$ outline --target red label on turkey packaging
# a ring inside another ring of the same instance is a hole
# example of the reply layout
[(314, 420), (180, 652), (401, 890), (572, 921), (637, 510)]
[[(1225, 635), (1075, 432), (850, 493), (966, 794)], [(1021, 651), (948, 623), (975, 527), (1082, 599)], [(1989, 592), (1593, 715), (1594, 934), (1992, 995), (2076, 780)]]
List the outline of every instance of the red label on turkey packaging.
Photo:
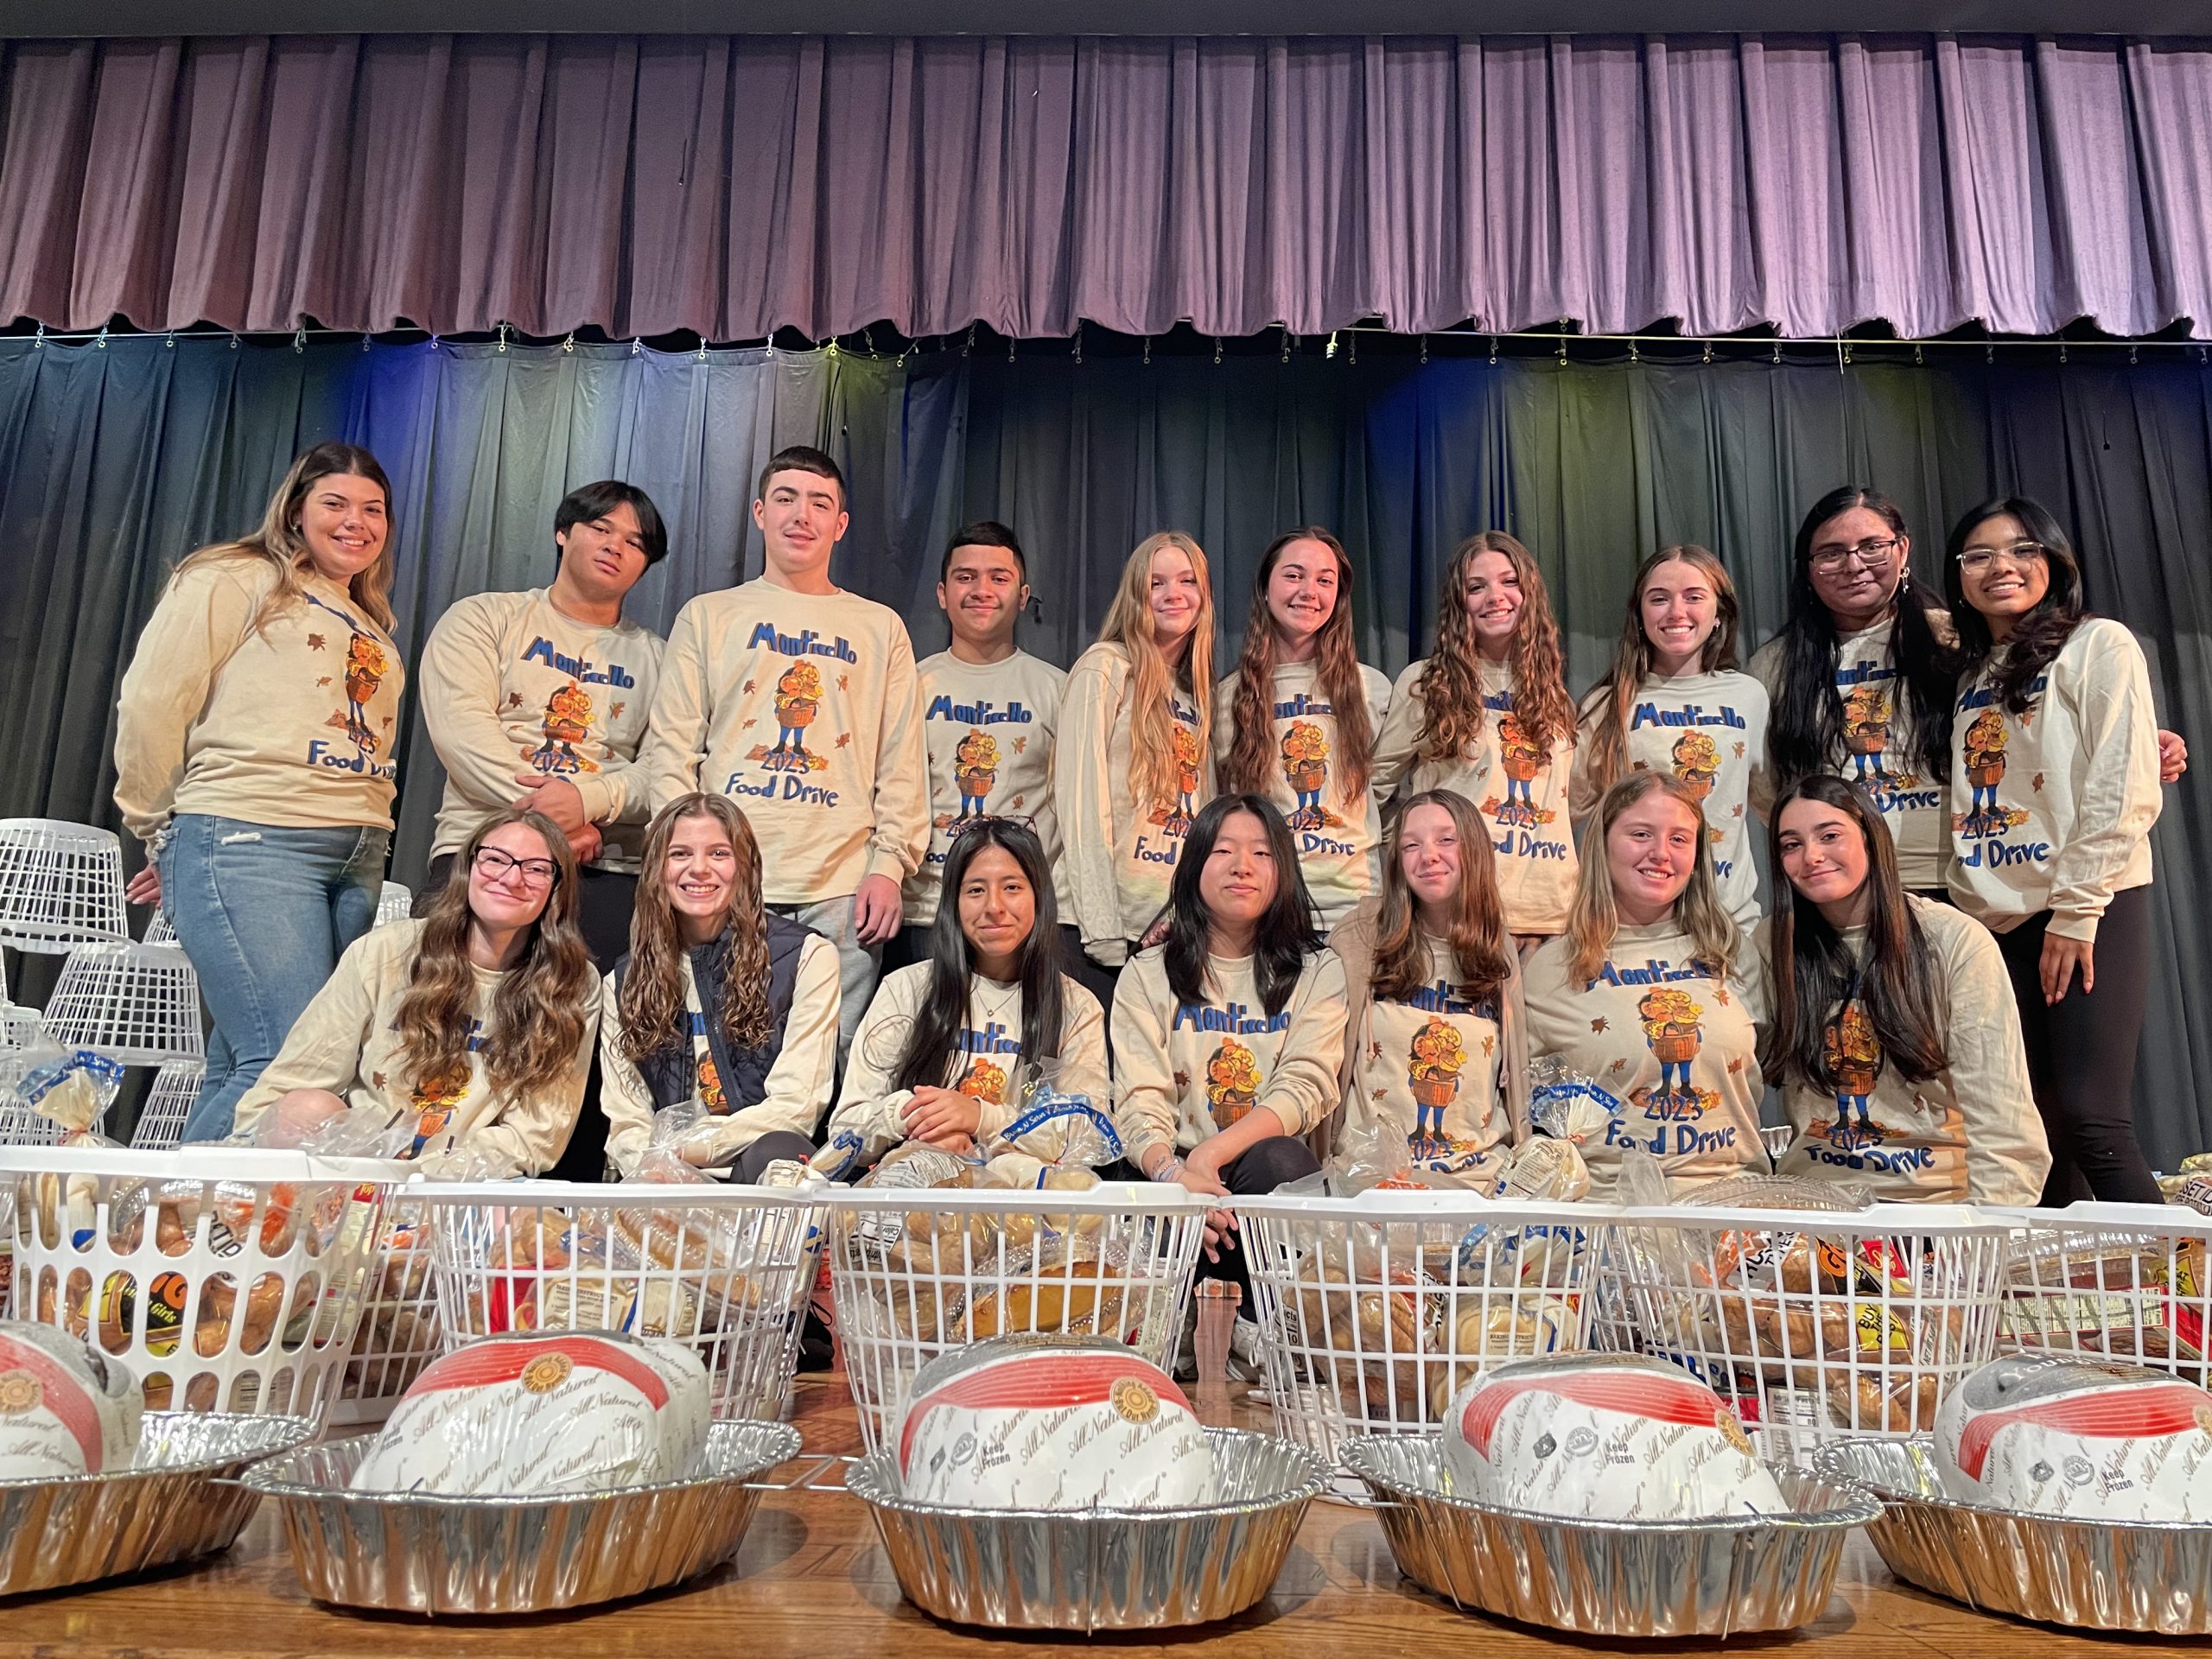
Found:
[(2012, 1409), (1983, 1412), (1970, 1418), (1960, 1436), (1957, 1465), (1969, 1478), (1979, 1481), (1993, 1439), (2004, 1428), (2024, 1422), (2086, 1438), (2120, 1440), (2153, 1439), (2183, 1433), (2197, 1426), (2197, 1414), (2203, 1403), (2202, 1392), (2183, 1383), (2168, 1386), (2113, 1390), (2027, 1404)]

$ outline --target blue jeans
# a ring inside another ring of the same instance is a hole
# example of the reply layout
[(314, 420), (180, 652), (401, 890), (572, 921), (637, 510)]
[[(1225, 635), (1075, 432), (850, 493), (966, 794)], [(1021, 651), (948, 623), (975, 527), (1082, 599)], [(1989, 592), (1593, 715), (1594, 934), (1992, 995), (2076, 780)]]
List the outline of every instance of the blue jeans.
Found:
[(297, 1018), (329, 976), (340, 954), (374, 924), (390, 834), (384, 828), (283, 828), (188, 813), (177, 817), (158, 857), (164, 911), (194, 967), (213, 1026), (207, 1046), (206, 1079), (182, 1132), (186, 1142), (220, 1139), (231, 1132), (234, 1106), (274, 1058)]
[(825, 937), (836, 950), (839, 961), (841, 1000), (838, 1058), (841, 1070), (848, 1050), (877, 982), (884, 946), (861, 944), (854, 921), (854, 896), (844, 895), (804, 905), (767, 905), (765, 908), (808, 926)]

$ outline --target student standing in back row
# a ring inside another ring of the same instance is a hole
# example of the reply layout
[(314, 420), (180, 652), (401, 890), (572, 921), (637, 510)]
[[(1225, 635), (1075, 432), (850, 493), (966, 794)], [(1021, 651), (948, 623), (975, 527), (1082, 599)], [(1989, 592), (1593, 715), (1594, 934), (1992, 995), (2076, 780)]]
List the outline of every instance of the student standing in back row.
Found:
[(577, 920), (602, 974), (627, 950), (646, 808), (644, 775), (634, 764), (655, 693), (664, 640), (622, 615), (625, 599), (643, 575), (666, 555), (666, 531), (651, 498), (628, 483), (609, 480), (583, 486), (563, 499), (555, 516), (557, 572), (548, 588), (469, 595), (448, 607), (424, 646), (420, 677), (424, 723), (448, 778), (425, 887), (415, 908), (423, 916), (454, 872), (455, 854), (477, 827), (506, 807), (525, 804), (558, 824), (579, 862)]
[(1301, 874), (1325, 928), (1335, 926), (1376, 888), (1376, 849), (1382, 836), (1376, 793), (1370, 785), (1374, 736), (1389, 704), (1390, 683), (1380, 672), (1358, 662), (1351, 616), (1352, 566), (1340, 543), (1325, 529), (1306, 528), (1281, 536), (1266, 550), (1256, 574), (1241, 660), (1216, 691), (1215, 730), (1223, 734), (1218, 781), (1224, 792), (1263, 794), (1282, 810), (1299, 852)]
[(679, 611), (670, 638), (642, 763), (654, 810), (696, 790), (728, 795), (741, 808), (760, 850), (766, 908), (814, 928), (836, 948), (840, 963), (842, 1040), (848, 1043), (870, 998), (883, 944), (899, 927), (902, 882), (919, 866), (927, 845), (928, 807), (914, 661), (905, 623), (890, 608), (836, 588), (829, 577), (830, 557), (849, 524), (842, 474), (821, 450), (796, 446), (776, 454), (764, 468), (753, 513), (766, 548), (762, 577), (693, 598)]
[(1030, 600), (1025, 556), (1013, 533), (1003, 524), (980, 520), (955, 533), (944, 556), (936, 600), (951, 624), (952, 645), (918, 665), (918, 695), (929, 777), (931, 835), (924, 861), (905, 884), (903, 931), (887, 958), (887, 969), (927, 962), (948, 855), (961, 835), (992, 817), (1027, 821), (1054, 875), (1058, 909), (1065, 912), (1067, 888), (1052, 797), (1054, 739), (1065, 672), (1015, 647), (1015, 623)]
[(372, 927), (385, 862), (395, 786), (392, 757), (404, 668), (391, 632), (389, 483), (373, 455), (336, 442), (317, 445), (292, 463), (255, 531), (194, 553), (179, 566), (145, 627), (119, 690), (116, 801), (127, 828), (147, 845), (151, 862), (130, 882), (130, 902), (161, 905), (195, 970), (212, 1018), (204, 1084), (187, 1122), (185, 1140), (213, 1141), (230, 1133), (234, 1107), (273, 1058), (346, 948)]
[[(1205, 556), (1191, 537), (1173, 531), (1150, 536), (1132, 552), (1096, 642), (1071, 667), (1064, 696), (1055, 758), (1054, 801), (1065, 844), (1073, 919), (1082, 957), (1099, 968), (1118, 969), (1165, 905), (1182, 846), (1199, 807), (1211, 796), (1213, 602)], [(1078, 976), (1110, 1010), (1114, 987), (1087, 973)]]

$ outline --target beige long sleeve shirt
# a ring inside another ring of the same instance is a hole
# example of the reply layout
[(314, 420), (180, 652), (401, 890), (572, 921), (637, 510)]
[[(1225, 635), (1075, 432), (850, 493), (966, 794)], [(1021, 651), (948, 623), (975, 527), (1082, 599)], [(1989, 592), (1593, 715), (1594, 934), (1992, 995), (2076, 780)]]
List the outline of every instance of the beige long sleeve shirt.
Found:
[(575, 1056), (557, 1087), (533, 1098), (508, 1098), (487, 1083), (480, 1042), (507, 972), (476, 968), (467, 1081), (459, 1090), (420, 1084), (408, 1071), (396, 1023), (426, 924), (410, 919), (375, 930), (348, 947), (330, 979), (303, 1011), (278, 1053), (236, 1108), (234, 1128), (249, 1130), (280, 1096), (294, 1090), (322, 1090), (339, 1095), (353, 1110), (372, 1113), (380, 1121), (404, 1114), (417, 1125), (410, 1157), (450, 1135), (457, 1145), (514, 1161), (527, 1174), (550, 1169), (568, 1143), (581, 1109), (601, 1007), (595, 992)]
[(1555, 740), (1548, 756), (1540, 760), (1512, 721), (1514, 690), (1510, 664), (1483, 662), (1480, 671), (1484, 716), (1478, 741), (1467, 754), (1446, 761), (1421, 756), (1421, 743), (1427, 715), (1421, 688), (1428, 659), (1421, 659), (1402, 672), (1390, 695), (1390, 706), (1376, 745), (1374, 787), (1379, 798), (1440, 789), (1453, 791), (1475, 804), (1492, 831), (1498, 884), (1509, 927), (1516, 935), (1550, 935), (1563, 927), (1580, 868), (1568, 810), (1576, 747), (1571, 732)]
[[(1271, 726), (1266, 795), (1283, 811), (1291, 828), (1305, 881), (1325, 927), (1333, 927), (1377, 887), (1381, 827), (1377, 795), (1370, 784), (1354, 797), (1345, 797), (1338, 780), (1340, 767), (1337, 713), (1320, 686), (1316, 667), (1310, 661), (1277, 667), (1268, 702)], [(1372, 734), (1379, 730), (1390, 704), (1391, 684), (1379, 671), (1362, 665), (1360, 677)], [(1214, 729), (1224, 749), (1231, 740), (1238, 682), (1234, 674), (1217, 686)]]
[[(801, 950), (780, 1051), (769, 1068), (761, 1101), (733, 1109), (726, 1098), (712, 1058), (696, 985), (686, 952), (681, 964), (700, 1101), (707, 1119), (686, 1144), (704, 1146), (716, 1163), (727, 1165), (764, 1134), (785, 1129), (811, 1139), (831, 1098), (836, 1068), (841, 1002), (836, 948), (819, 936), (808, 939)], [(625, 1177), (631, 1173), (650, 1146), (654, 1104), (652, 1093), (637, 1067), (622, 1052), (618, 988), (611, 974), (604, 987), (606, 1013), (601, 1045), (601, 1109), (608, 1121), (607, 1155)]]
[(1203, 1002), (1183, 1004), (1168, 985), (1163, 946), (1134, 957), (1120, 975), (1110, 1018), (1116, 1096), (1115, 1117), (1128, 1157), (1140, 1167), (1155, 1144), (1185, 1152), (1254, 1110), (1266, 1109), (1292, 1136), (1306, 1134), (1335, 1109), (1345, 1035), (1346, 994), (1342, 963), (1325, 947), (1310, 956), (1281, 1013), (1269, 1016), (1260, 1001), (1251, 958), (1209, 957)]
[(652, 810), (695, 789), (727, 794), (742, 809), (760, 849), (766, 902), (798, 906), (852, 894), (865, 877), (880, 874), (900, 885), (919, 865), (928, 844), (928, 798), (914, 660), (904, 622), (889, 608), (847, 592), (808, 596), (758, 580), (695, 597), (682, 607), (671, 631), (640, 762)]
[[(1933, 1077), (1911, 1084), (1886, 1065), (1878, 1039), (1856, 1001), (1830, 1011), (1828, 1043), (1838, 1088), (1825, 1091), (1793, 1069), (1784, 1084), (1783, 1103), (1795, 1135), (1776, 1167), (1785, 1175), (1856, 1182), (1885, 1201), (2032, 1205), (2038, 1202), (2052, 1158), (2032, 1095), (2018, 1014), (2003, 957), (1987, 928), (1951, 907), (1909, 896), (1907, 901), (1936, 959), (1933, 977), (1948, 1017), (1944, 1039), (1949, 1064)], [(1770, 921), (1760, 930), (1760, 957), (1770, 982), (1791, 966), (1772, 958)], [(1859, 961), (1866, 960), (1868, 929), (1847, 929), (1842, 938)]]
[(931, 833), (923, 862), (905, 884), (903, 920), (908, 926), (927, 926), (937, 915), (944, 868), (954, 842), (966, 824), (987, 815), (1027, 819), (1056, 874), (1056, 897), (1063, 922), (1073, 919), (1053, 791), (1055, 737), (1066, 673), (1051, 664), (1019, 651), (1002, 661), (987, 664), (965, 662), (946, 651), (922, 661), (917, 671), (929, 778)]
[[(893, 1085), (913, 1026), (927, 999), (932, 965), (925, 962), (893, 972), (879, 986), (850, 1049), (838, 1105), (830, 1120), (823, 1167), (841, 1179), (874, 1163), (906, 1139), (904, 1116), (914, 1092)], [(939, 1084), (976, 1099), (980, 1120), (973, 1138), (980, 1148), (1007, 1135), (1021, 1119), (1020, 1090), (1024, 1061), (1021, 987), (971, 976), (965, 1022), (956, 1034)], [(1054, 1086), (1062, 1094), (1087, 1096), (1101, 1116), (1110, 1118), (1111, 1103), (1104, 1015), (1096, 998), (1072, 978), (1063, 976), (1061, 1046)], [(1062, 1127), (1041, 1124), (1033, 1146), (1016, 1132), (1012, 1147), (1052, 1162), (1061, 1161)]]
[(2049, 932), (2091, 943), (2113, 893), (2152, 880), (2150, 834), (2162, 808), (2156, 721), (2143, 652), (2126, 626), (2107, 618), (2083, 621), (2035, 683), (2029, 713), (2017, 715), (1997, 702), (1989, 682), (1993, 662), (1963, 688), (1954, 715), (1950, 887), (1960, 906), (1998, 932), (2006, 931), (2045, 908), (2053, 912)]
[(1585, 1147), (1595, 1184), (1609, 1191), (1618, 1174), (1621, 1146), (1633, 1145), (1657, 1158), (1677, 1191), (1768, 1163), (1758, 1134), (1758, 1109), (1764, 1087), (1758, 1054), (1759, 1035), (1767, 1018), (1764, 981), (1751, 944), (1743, 940), (1723, 982), (1693, 957), (1690, 938), (1670, 919), (1649, 927), (1619, 926), (1594, 981), (1571, 980), (1569, 938), (1554, 938), (1535, 952), (1524, 967), (1524, 995), (1535, 1055), (1555, 1054), (1621, 1103), (1605, 1144)]
[[(1624, 749), (1630, 771), (1657, 771), (1675, 777), (1699, 797), (1724, 903), (1742, 927), (1755, 926), (1758, 917), (1758, 872), (1751, 851), (1748, 801), (1751, 778), (1764, 764), (1769, 693), (1751, 675), (1732, 671), (1647, 678), (1637, 690), (1627, 724)], [(1600, 792), (1583, 769), (1576, 769), (1572, 789), (1573, 813), (1578, 823), (1586, 821), (1599, 805)], [(1611, 717), (1610, 701), (1599, 709), (1586, 709), (1585, 721)]]
[(1198, 750), (1198, 710), (1184, 692), (1174, 695), (1173, 713), (1180, 761), (1179, 800), (1171, 805), (1143, 806), (1134, 798), (1131, 780), (1130, 701), (1135, 675), (1126, 652), (1117, 645), (1101, 643), (1084, 652), (1070, 671), (1060, 711), (1054, 769), (1056, 810), (1065, 851), (1072, 916), (1087, 951), (1108, 964), (1122, 962), (1128, 941), (1139, 938), (1166, 902), (1190, 820), (1213, 792), (1211, 757)]
[(301, 575), (303, 594), (251, 632), (248, 625), (277, 579), (266, 561), (242, 556), (198, 563), (175, 575), (142, 632), (118, 692), (116, 804), (131, 834), (150, 843), (177, 813), (203, 814), (280, 828), (391, 827), (396, 772), (392, 758), (405, 671), (400, 649), (340, 586), (310, 570)]
[[(1829, 760), (1838, 774), (1866, 789), (1891, 832), (1902, 881), (1910, 889), (1942, 889), (1949, 857), (1947, 779), (1928, 776), (1920, 758), (1906, 683), (1889, 661), (1895, 622), (1886, 619), (1868, 629), (1839, 637), (1834, 652), (1834, 685), (1843, 705), (1842, 749)], [(1760, 647), (1746, 666), (1775, 699), (1782, 694), (1783, 643), (1778, 638)], [(1758, 817), (1767, 822), (1779, 781), (1764, 765), (1752, 779), (1751, 805)], [(1950, 638), (1949, 616), (1937, 610), (1929, 617), (1939, 637)]]
[(657, 684), (664, 641), (651, 630), (626, 620), (605, 629), (569, 619), (540, 589), (471, 595), (449, 607), (423, 647), (418, 684), (426, 728), (447, 777), (431, 855), (457, 852), (480, 825), (524, 794), (518, 776), (531, 772), (564, 779), (578, 789), (588, 819), (603, 827), (600, 868), (635, 872), (647, 812), (645, 779), (635, 763)]

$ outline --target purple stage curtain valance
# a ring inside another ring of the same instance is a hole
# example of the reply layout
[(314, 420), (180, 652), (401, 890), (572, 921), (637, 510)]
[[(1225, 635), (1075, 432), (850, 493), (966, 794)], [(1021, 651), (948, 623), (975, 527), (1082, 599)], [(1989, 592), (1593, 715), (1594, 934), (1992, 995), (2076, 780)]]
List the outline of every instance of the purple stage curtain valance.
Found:
[(817, 339), (884, 320), (918, 337), (984, 323), (1016, 336), (1067, 334), (1081, 319), (1126, 332), (1321, 330), (1372, 316), (1405, 332), (1454, 325), (1630, 331), (1671, 317), (1687, 332), (1824, 334), (1872, 320), (1917, 337), (1977, 321), (2003, 333), (2047, 334), (2085, 315), (2116, 334), (2151, 334), (2179, 319), (2212, 336), (2212, 49), (2165, 44), (2039, 38), (946, 39), (364, 36), (9, 43), (0, 148), (0, 314), (80, 329), (120, 316), (139, 327), (490, 329), (756, 338), (786, 325)]

